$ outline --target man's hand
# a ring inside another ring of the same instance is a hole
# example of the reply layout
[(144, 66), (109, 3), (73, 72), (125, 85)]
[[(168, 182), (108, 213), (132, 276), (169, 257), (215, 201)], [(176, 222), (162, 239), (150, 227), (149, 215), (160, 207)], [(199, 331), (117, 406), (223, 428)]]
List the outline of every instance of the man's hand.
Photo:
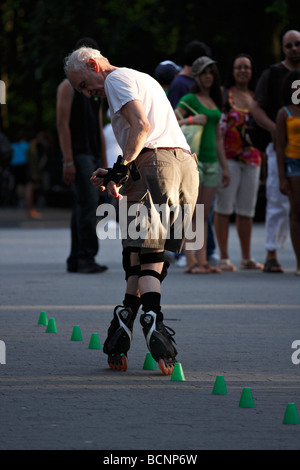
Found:
[(108, 173), (108, 170), (102, 168), (98, 168), (95, 172), (94, 171), (90, 180), (97, 189), (101, 191), (107, 190), (109, 196), (119, 200), (121, 200), (123, 196), (119, 193), (119, 189), (116, 185), (114, 181), (109, 181), (106, 188), (103, 184), (104, 180), (104, 176)]
[(76, 175), (76, 169), (74, 165), (71, 166), (63, 167), (63, 181), (66, 185), (70, 185), (74, 183)]

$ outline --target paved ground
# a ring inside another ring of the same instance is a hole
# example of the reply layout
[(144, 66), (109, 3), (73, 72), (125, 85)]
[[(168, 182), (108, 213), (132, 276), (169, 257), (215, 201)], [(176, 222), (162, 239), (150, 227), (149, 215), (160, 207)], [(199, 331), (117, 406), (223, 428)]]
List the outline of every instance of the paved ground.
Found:
[[(239, 271), (217, 275), (187, 275), (173, 264), (165, 281), (162, 300), (167, 324), (176, 330), (176, 339), (185, 381), (175, 381), (161, 375), (160, 370), (148, 371), (142, 369), (147, 351), (139, 322), (135, 326), (128, 371), (122, 374), (108, 369), (103, 351), (88, 349), (91, 334), (96, 331), (103, 345), (114, 305), (122, 301), (124, 281), (120, 260), (120, 240), (102, 240), (98, 261), (109, 266), (107, 273), (94, 275), (68, 274), (64, 268), (69, 246), (68, 211), (47, 210), (42, 221), (28, 221), (21, 211), (0, 210), (0, 276), (0, 339), (6, 344), (6, 364), (0, 364), (0, 449), (35, 450), (80, 450), (116, 451), (139, 451), (185, 454), (203, 450), (300, 449), (300, 425), (286, 425), (282, 423), (287, 403), (294, 402), (300, 415), (300, 365), (292, 363), (292, 342), (300, 339), (299, 293), (300, 279), (294, 275), (295, 263), (290, 241), (279, 257), (286, 271), (283, 275)], [(264, 258), (264, 225), (255, 225), (253, 236), (253, 256), (261, 262)], [(46, 310), (48, 318), (55, 318), (58, 333), (45, 333), (45, 327), (36, 325), (41, 310)], [(254, 398), (255, 408), (239, 408), (239, 401), (244, 387), (250, 387)], [(224, 396), (211, 393), (217, 375), (224, 375), (228, 393)], [(232, 261), (239, 263), (239, 247), (234, 227), (231, 226), (230, 242)], [(80, 325), (83, 341), (70, 341), (74, 325)]]

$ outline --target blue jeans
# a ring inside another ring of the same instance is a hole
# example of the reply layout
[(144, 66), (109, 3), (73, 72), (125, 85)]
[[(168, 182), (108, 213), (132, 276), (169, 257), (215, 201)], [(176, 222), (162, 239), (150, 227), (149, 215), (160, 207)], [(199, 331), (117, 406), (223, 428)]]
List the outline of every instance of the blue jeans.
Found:
[(90, 181), (93, 171), (99, 167), (99, 163), (93, 155), (82, 154), (74, 155), (74, 160), (76, 171), (76, 178), (73, 186), (74, 194), (74, 202), (71, 220), (71, 251), (67, 261), (76, 263), (79, 259), (84, 259), (89, 261), (93, 261), (98, 251), (99, 246), (96, 231), (96, 211), (99, 201), (99, 192)]

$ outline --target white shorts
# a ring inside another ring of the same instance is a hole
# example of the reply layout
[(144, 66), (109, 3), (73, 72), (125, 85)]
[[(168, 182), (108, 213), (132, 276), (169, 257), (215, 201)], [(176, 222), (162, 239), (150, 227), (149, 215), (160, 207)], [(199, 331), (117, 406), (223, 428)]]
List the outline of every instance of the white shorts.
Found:
[(228, 165), (230, 176), (230, 184), (225, 188), (222, 187), (221, 182), (221, 175), (219, 172), (219, 182), (216, 195), (215, 212), (225, 215), (230, 215), (235, 212), (236, 214), (247, 217), (253, 218), (255, 214), (255, 208), (259, 186), (260, 170), (260, 166), (253, 166), (234, 160), (228, 160)]

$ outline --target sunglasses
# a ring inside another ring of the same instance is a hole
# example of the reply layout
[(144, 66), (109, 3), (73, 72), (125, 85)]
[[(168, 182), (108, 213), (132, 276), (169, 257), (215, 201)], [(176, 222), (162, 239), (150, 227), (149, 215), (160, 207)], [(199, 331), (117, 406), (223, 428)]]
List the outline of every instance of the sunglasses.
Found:
[(284, 47), (288, 49), (290, 49), (294, 46), (296, 47), (300, 47), (300, 41), (296, 41), (294, 42), (290, 42), (286, 44), (285, 45)]

